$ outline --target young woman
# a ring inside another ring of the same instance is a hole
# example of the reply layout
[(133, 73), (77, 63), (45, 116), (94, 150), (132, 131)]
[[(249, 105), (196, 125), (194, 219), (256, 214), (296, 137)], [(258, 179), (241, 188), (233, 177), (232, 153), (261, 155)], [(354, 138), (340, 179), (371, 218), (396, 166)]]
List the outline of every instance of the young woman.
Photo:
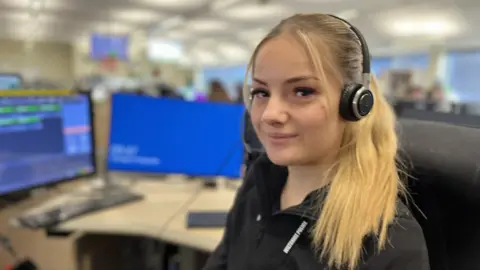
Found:
[(325, 14), (294, 15), (281, 22), (256, 48), (249, 65), (253, 83), (251, 88), (244, 90), (245, 101), (251, 115), (252, 124), (267, 153), (253, 164), (230, 212), (223, 240), (212, 255), (204, 269), (253, 270), (257, 269), (294, 270), (351, 269), (372, 270), (429, 270), (427, 251), (421, 228), (398, 198), (406, 193), (399, 177), (400, 172), (396, 162), (397, 146), (394, 113), (371, 78), (367, 45), (358, 30), (341, 19)]

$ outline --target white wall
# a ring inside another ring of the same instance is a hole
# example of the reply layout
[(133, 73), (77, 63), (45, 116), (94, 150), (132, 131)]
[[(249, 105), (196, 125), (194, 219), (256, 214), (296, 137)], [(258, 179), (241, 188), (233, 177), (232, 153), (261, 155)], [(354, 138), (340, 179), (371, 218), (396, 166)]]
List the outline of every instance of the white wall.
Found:
[(0, 72), (16, 72), (28, 77), (34, 76), (60, 83), (66, 86), (70, 86), (73, 82), (74, 78), (73, 67), (73, 59), (72, 46), (66, 43), (50, 42), (43, 42), (28, 44), (24, 41), (6, 40), (0, 40)]

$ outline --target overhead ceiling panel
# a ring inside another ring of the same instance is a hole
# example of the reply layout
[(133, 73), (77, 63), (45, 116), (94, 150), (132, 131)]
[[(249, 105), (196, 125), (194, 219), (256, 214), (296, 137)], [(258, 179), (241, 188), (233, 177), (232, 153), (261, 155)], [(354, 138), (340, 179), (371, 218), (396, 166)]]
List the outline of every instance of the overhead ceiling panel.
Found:
[(160, 20), (165, 17), (165, 15), (151, 10), (145, 9), (124, 9), (120, 10), (114, 10), (112, 13), (112, 20), (119, 21), (128, 23), (139, 24), (152, 23)]
[(188, 40), (196, 37), (195, 36), (195, 35), (190, 32), (192, 31), (188, 31), (184, 28), (180, 29), (176, 29), (165, 32), (158, 32), (153, 35), (157, 37), (162, 37), (174, 40), (181, 41)]
[(99, 32), (107, 34), (126, 34), (134, 30), (134, 27), (130, 25), (118, 23), (105, 23), (101, 22), (103, 23), (97, 23), (87, 26), (87, 30), (94, 32)]
[(195, 19), (188, 21), (187, 25), (183, 28), (187, 29), (193, 33), (201, 32), (215, 32), (224, 31), (233, 27), (229, 23), (224, 20), (209, 18), (201, 18), (199, 19)]
[(218, 15), (231, 19), (235, 20), (248, 21), (261, 21), (270, 20), (283, 17), (292, 13), (290, 9), (287, 6), (278, 4), (268, 4), (262, 5), (254, 3), (246, 3), (232, 6), (232, 7), (217, 11)]
[(460, 15), (454, 10), (415, 6), (416, 7), (398, 9), (380, 13), (375, 16), (376, 20), (376, 28), (381, 31), (394, 37), (409, 37), (413, 38), (424, 37), (428, 38), (435, 37), (451, 37), (460, 34), (466, 27), (465, 23)]
[(172, 10), (192, 10), (206, 4), (212, 0), (137, 0), (137, 3), (142, 4), (146, 4), (150, 6), (161, 8), (164, 8)]

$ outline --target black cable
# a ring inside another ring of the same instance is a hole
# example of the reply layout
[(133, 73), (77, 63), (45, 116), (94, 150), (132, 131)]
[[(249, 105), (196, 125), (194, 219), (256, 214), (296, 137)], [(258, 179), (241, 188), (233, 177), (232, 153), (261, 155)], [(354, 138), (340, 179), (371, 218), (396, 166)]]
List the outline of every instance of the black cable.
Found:
[[(219, 167), (217, 171), (216, 175), (219, 175), (228, 164), (232, 157), (238, 149), (238, 144), (236, 143), (235, 143), (231, 150), (227, 153), (226, 157), (222, 160), (222, 162)], [(241, 145), (243, 145), (243, 141), (239, 144)]]

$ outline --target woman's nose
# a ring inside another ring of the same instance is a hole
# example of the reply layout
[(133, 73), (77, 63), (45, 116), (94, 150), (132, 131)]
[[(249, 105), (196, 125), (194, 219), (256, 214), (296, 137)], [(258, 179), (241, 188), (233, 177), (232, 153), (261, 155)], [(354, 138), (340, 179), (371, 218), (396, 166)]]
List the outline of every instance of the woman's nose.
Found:
[(288, 119), (288, 115), (287, 111), (288, 107), (286, 103), (280, 98), (276, 97), (271, 97), (268, 102), (262, 116), (262, 121), (269, 124), (284, 124)]

